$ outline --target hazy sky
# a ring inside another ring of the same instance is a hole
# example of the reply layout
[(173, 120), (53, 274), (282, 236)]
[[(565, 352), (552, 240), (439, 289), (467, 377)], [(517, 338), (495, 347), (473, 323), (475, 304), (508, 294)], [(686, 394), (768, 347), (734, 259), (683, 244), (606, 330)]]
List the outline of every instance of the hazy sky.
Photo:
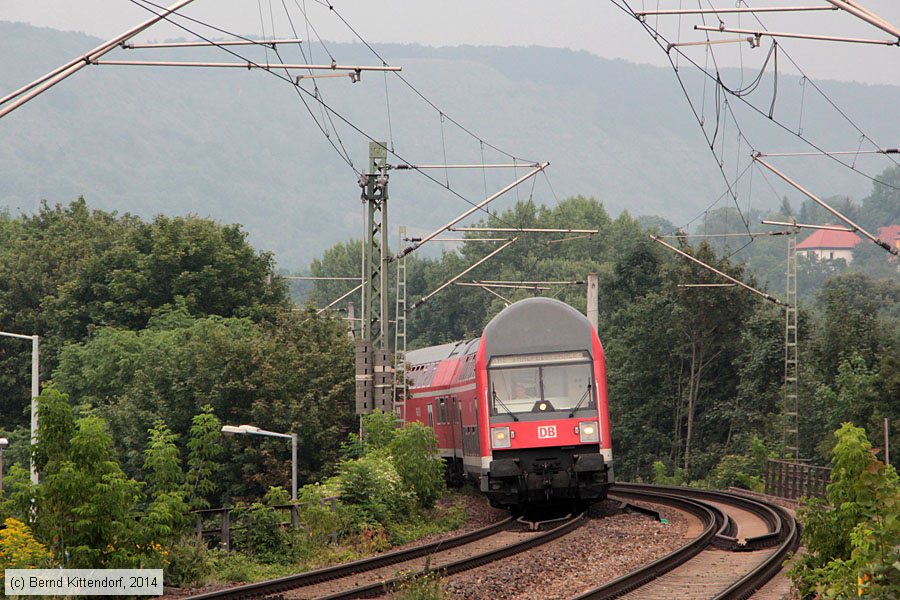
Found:
[[(470, 0), (438, 1), (386, 0), (333, 1), (335, 8), (369, 42), (417, 43), (434, 46), (473, 45), (537, 45), (585, 50), (606, 58), (620, 58), (639, 63), (668, 64), (664, 55), (636, 22), (606, 0), (559, 0), (538, 2), (534, 0)], [(197, 0), (183, 10), (185, 14), (239, 33), (271, 36), (274, 22), (275, 35), (286, 36), (290, 33), (284, 10), (287, 5), (304, 39), (306, 27), (300, 9), (304, 9), (320, 38), (336, 41), (353, 41), (355, 35), (319, 0)], [(148, 13), (130, 0), (0, 0), (0, 20), (18, 21), (65, 30), (82, 31), (107, 40), (147, 18)], [(900, 85), (900, 47), (791, 40), (781, 41), (807, 74), (815, 78), (849, 80)], [(840, 10), (797, 14), (770, 13), (759, 16), (768, 29), (774, 31), (811, 33), (887, 40), (889, 35)], [(748, 44), (731, 44), (715, 47), (721, 65), (752, 65), (766, 50), (751, 50)], [(857, 0), (892, 24), (900, 26), (900, 0)], [(629, 0), (634, 10), (696, 6), (696, 2), (685, 0)], [(826, 5), (826, 0), (750, 0), (753, 7), (774, 6)], [(183, 32), (170, 27), (156, 26), (137, 39), (162, 39), (185, 36)], [(683, 42), (704, 39), (691, 27), (698, 17), (683, 18), (679, 35)], [(660, 18), (659, 29), (672, 39), (679, 37), (678, 17)], [(725, 17), (727, 27), (758, 28), (751, 15)], [(703, 1), (703, 6), (734, 7), (735, 0)], [(170, 0), (155, 0), (157, 4), (168, 5)], [(720, 40), (724, 34), (710, 34)]]

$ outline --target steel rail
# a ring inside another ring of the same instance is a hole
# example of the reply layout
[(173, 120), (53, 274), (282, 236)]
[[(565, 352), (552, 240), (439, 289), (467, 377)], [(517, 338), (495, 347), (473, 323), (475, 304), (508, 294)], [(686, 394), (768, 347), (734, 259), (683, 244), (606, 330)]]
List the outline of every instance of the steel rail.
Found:
[(623, 490), (616, 484), (614, 493), (653, 502), (674, 506), (691, 513), (700, 518), (704, 526), (702, 533), (691, 541), (672, 552), (638, 569), (575, 597), (573, 600), (603, 600), (617, 597), (640, 587), (688, 561), (711, 545), (716, 534), (720, 527), (714, 508), (702, 503), (686, 498), (653, 491), (634, 490), (630, 491)]
[(782, 521), (788, 524), (785, 538), (775, 551), (755, 568), (734, 584), (716, 596), (712, 600), (744, 600), (749, 597), (779, 573), (789, 554), (796, 551), (800, 544), (800, 529), (797, 525), (796, 520), (788, 514), (786, 510), (776, 505), (771, 505), (772, 509), (781, 515)]
[[(779, 572), (786, 557), (799, 546), (799, 529), (793, 517), (784, 508), (744, 496), (709, 490), (640, 484), (616, 483), (611, 490), (613, 494), (634, 497), (640, 496), (660, 503), (693, 502), (712, 510), (704, 501), (712, 501), (729, 504), (750, 512), (763, 520), (767, 525), (769, 532), (746, 540), (745, 544), (736, 545), (732, 550), (737, 551), (777, 547), (774, 551), (757, 566), (723, 591), (714, 596), (714, 600), (743, 600), (749, 597)], [(575, 600), (614, 598), (642, 586), (688, 560), (710, 545), (714, 545), (717, 535), (708, 537), (706, 545), (697, 549), (699, 537), (677, 550), (633, 572), (578, 596)], [(704, 536), (715, 527), (714, 523), (704, 531)], [(692, 552), (687, 558), (680, 558), (682, 554)]]
[(197, 595), (189, 597), (189, 600), (233, 600), (266, 596), (293, 589), (304, 587), (331, 580), (341, 578), (424, 556), (439, 551), (456, 547), (491, 536), (507, 528), (513, 521), (511, 516), (498, 522), (480, 529), (453, 537), (403, 550), (391, 552), (368, 558), (314, 570), (308, 572)]
[(612, 490), (658, 491), (673, 495), (685, 496), (693, 499), (718, 502), (731, 505), (751, 513), (763, 520), (769, 530), (766, 534), (747, 538), (744, 544), (738, 544), (735, 538), (733, 550), (743, 550), (750, 551), (774, 547), (781, 543), (785, 536), (785, 520), (781, 514), (774, 510), (773, 506), (757, 500), (746, 497), (719, 491), (694, 488), (685, 488), (644, 484), (617, 483)]
[[(432, 572), (437, 573), (442, 577), (462, 572), (521, 553), (554, 540), (575, 530), (587, 522), (588, 518), (585, 512), (552, 529), (507, 546), (486, 552), (431, 569), (425, 569), (414, 575), (420, 575)], [(389, 593), (391, 589), (407, 580), (409, 575), (397, 577), (384, 581), (347, 590), (319, 598), (319, 600), (346, 600), (375, 597)]]

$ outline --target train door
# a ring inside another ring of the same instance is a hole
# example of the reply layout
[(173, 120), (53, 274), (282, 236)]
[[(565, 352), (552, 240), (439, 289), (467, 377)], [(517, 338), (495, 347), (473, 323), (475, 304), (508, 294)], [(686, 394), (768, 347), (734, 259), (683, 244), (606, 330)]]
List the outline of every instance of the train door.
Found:
[(451, 398), (451, 413), (453, 422), (452, 426), (454, 433), (454, 437), (456, 441), (455, 448), (457, 447), (461, 450), (458, 454), (460, 457), (465, 453), (462, 451), (464, 444), (462, 411), (461, 404), (456, 396)]

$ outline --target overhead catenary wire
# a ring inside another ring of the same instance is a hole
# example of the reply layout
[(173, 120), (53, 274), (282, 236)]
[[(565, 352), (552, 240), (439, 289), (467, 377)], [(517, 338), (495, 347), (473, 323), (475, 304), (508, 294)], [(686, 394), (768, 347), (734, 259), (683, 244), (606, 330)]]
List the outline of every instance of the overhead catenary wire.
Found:
[[(515, 160), (521, 160), (521, 158), (496, 146), (485, 140), (467, 128), (440, 108), (402, 75), (397, 73), (398, 78), (434, 110), (469, 136), (482, 143), (497, 152)], [(341, 14), (331, 2), (324, 2), (321, 0), (314, 0), (319, 4), (326, 7), (335, 14), (335, 15), (369, 51), (386, 65), (389, 63), (375, 49)], [(524, 162), (534, 163), (538, 162), (532, 160)]]
[(784, 302), (741, 281), (711, 266), (683, 251), (669, 244), (656, 235), (649, 235), (650, 239), (666, 247), (672, 251), (735, 284), (768, 301), (783, 306), (787, 306)]
[(0, 119), (75, 73), (89, 64), (90, 60), (98, 58), (117, 47), (121, 43), (132, 38), (161, 20), (165, 19), (179, 9), (195, 0), (180, 0), (167, 8), (159, 7), (162, 12), (117, 36), (86, 53), (70, 61), (0, 99)]
[[(900, 190), (900, 188), (863, 172), (858, 169), (834, 156), (830, 155), (823, 149), (801, 134), (794, 131), (776, 119), (771, 120), (777, 126), (845, 167), (876, 183), (895, 189)], [(805, 73), (782, 46), (780, 46), (782, 52), (788, 60), (836, 111), (861, 134), (865, 135), (856, 123), (827, 96)], [(687, 55), (676, 49), (677, 53), (701, 72), (706, 78), (721, 83), (721, 78), (710, 73), (706, 68), (702, 67)], [(654, 30), (644, 23), (642, 24), (647, 32), (661, 48), (665, 51), (661, 40), (667, 44), (668, 40), (658, 31)], [(627, 0), (609, 0), (617, 7), (625, 13), (635, 16)], [(745, 105), (762, 116), (768, 116), (744, 97), (738, 96)], [(753, 14), (754, 18), (764, 27), (758, 15)], [(722, 84), (725, 91), (732, 94), (731, 89)], [(866, 135), (866, 139), (877, 147), (872, 141), (871, 137)], [(687, 94), (686, 90), (682, 84), (683, 91)]]
[[(307, 95), (320, 104), (329, 115), (333, 115), (346, 125), (371, 142), (377, 142), (374, 136), (370, 135), (325, 102), (320, 95), (314, 94), (303, 88), (295, 81), (289, 77), (280, 74), (274, 70), (263, 70), (263, 72), (271, 74), (294, 86), (298, 94), (302, 93)], [(505, 223), (503, 219), (478, 206), (453, 188), (448, 188), (424, 171), (417, 171), (423, 176), (448, 191), (455, 196), (479, 210), (483, 210), (487, 215)], [(349, 166), (356, 172), (353, 162), (346, 150), (342, 152), (335, 144), (319, 122), (315, 120), (323, 134), (332, 146)], [(216, 45), (214, 41), (167, 17), (164, 19), (177, 27), (203, 40)], [(128, 0), (131, 2), (149, 12), (156, 14), (152, 7), (161, 8), (151, 0)], [(221, 29), (173, 11), (173, 14), (235, 37), (242, 37)], [(226, 47), (220, 47), (220, 49), (238, 58), (251, 62), (254, 62)], [(412, 163), (395, 150), (390, 153), (407, 164)], [(516, 158), (509, 154), (510, 158)], [(550, 163), (544, 163), (545, 167)], [(492, 146), (486, 142), (487, 146)]]
[[(695, 61), (678, 49), (674, 48), (676, 57), (682, 57), (701, 72), (705, 76), (704, 81), (711, 80), (728, 93), (736, 96), (747, 106), (759, 114), (767, 117), (779, 127), (801, 140), (808, 145), (826, 155), (831, 159), (874, 182), (895, 189), (900, 189), (896, 186), (875, 177), (869, 175), (858, 169), (855, 164), (849, 164), (836, 156), (828, 154), (816, 144), (802, 135), (802, 130), (794, 131), (774, 117), (771, 113), (774, 107), (774, 95), (772, 104), (769, 108), (770, 114), (766, 114), (743, 95), (736, 94), (724, 84), (718, 70), (714, 54), (712, 54), (716, 71), (715, 75), (709, 72), (708, 67), (702, 67)], [(671, 42), (657, 30), (649, 26), (645, 21), (638, 18), (638, 20), (657, 45), (665, 52), (683, 92), (704, 134), (707, 135), (704, 126), (704, 118), (698, 112), (683, 82), (678, 68), (672, 59), (671, 54), (673, 48)], [(868, 141), (877, 147), (844, 112), (813, 83), (814, 87), (844, 119), (865, 136)], [(614, 5), (624, 12), (636, 18), (636, 11), (632, 9), (627, 0), (610, 0)], [(721, 164), (717, 157), (717, 163), (728, 188), (724, 194), (730, 194), (740, 214), (740, 207), (727, 177), (721, 168)], [(807, 78), (806, 74), (799, 67), (790, 55), (785, 53), (789, 61)], [(742, 217), (745, 227), (749, 232), (749, 223)], [(759, 16), (754, 13), (753, 17), (762, 25)], [(715, 206), (722, 198), (721, 195), (711, 206)], [(889, 155), (888, 159), (896, 165), (898, 163)], [(707, 57), (709, 57), (711, 48), (707, 47)], [(756, 150), (750, 143), (751, 150)], [(735, 253), (743, 249), (743, 247), (735, 251)], [(749, 168), (754, 162), (750, 161)], [(704, 102), (706, 94), (703, 94)], [(711, 143), (709, 148), (713, 150)]]
[(761, 165), (765, 167), (813, 201), (842, 221), (846, 223), (852, 228), (862, 234), (874, 243), (893, 255), (900, 255), (900, 251), (896, 248), (865, 230), (850, 219), (823, 201), (799, 184), (777, 169), (760, 158), (756, 157), (755, 160)]
[(473, 270), (477, 267), (485, 262), (517, 241), (517, 236), (509, 240), (504, 244), (470, 266), (410, 306), (407, 310), (407, 313), (419, 307), (437, 294), (448, 287)]

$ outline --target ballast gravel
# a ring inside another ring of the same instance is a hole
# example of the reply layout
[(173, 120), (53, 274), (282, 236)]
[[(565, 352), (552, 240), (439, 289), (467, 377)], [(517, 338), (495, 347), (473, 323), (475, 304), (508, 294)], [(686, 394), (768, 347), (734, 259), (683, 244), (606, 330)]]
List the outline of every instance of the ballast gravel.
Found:
[(665, 506), (645, 505), (658, 511), (668, 523), (658, 522), (647, 516), (635, 513), (615, 513), (616, 502), (607, 501), (592, 508), (590, 521), (573, 533), (524, 553), (447, 578), (444, 582), (444, 591), (448, 599), (492, 599), (550, 600), (570, 598), (634, 570), (668, 553), (685, 544), (690, 517)]

